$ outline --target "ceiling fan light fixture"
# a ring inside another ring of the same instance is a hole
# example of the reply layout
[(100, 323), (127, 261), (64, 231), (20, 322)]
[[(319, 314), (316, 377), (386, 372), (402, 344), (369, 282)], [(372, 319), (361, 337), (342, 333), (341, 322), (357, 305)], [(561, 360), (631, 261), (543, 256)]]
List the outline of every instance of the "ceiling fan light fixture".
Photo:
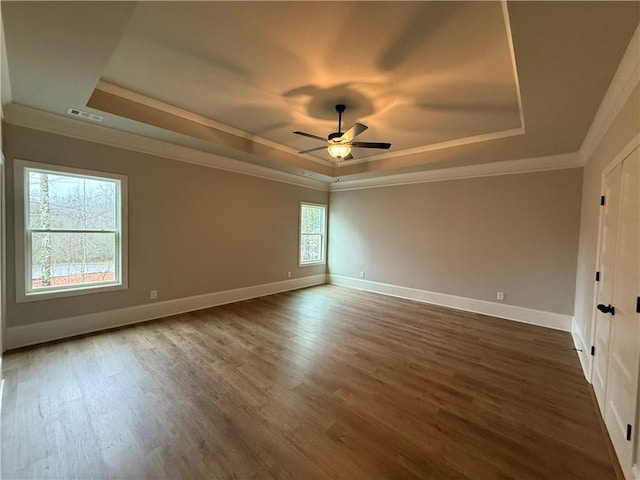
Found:
[[(352, 159), (351, 152), (353, 148), (364, 148), (387, 149), (391, 147), (391, 143), (375, 142), (362, 142), (358, 141), (354, 142), (354, 138), (364, 132), (369, 127), (360, 123), (356, 123), (344, 133), (341, 128), (342, 114), (346, 107), (342, 104), (337, 104), (336, 109), (339, 115), (338, 124), (338, 131), (330, 134), (326, 139), (317, 135), (300, 131), (295, 131), (292, 133), (328, 143), (326, 149), (330, 156), (337, 159)], [(324, 150), (324, 146), (303, 150), (297, 153), (303, 154)]]
[(351, 151), (351, 147), (346, 144), (330, 144), (327, 148), (329, 154), (333, 157), (337, 159), (341, 159), (349, 155)]

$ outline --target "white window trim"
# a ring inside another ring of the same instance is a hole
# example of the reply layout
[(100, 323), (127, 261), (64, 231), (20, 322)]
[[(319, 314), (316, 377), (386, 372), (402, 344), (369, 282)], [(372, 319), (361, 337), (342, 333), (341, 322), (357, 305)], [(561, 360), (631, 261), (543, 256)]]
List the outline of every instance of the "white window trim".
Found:
[[(15, 274), (16, 302), (19, 303), (90, 294), (104, 293), (112, 291), (128, 289), (128, 201), (127, 176), (111, 173), (15, 159), (14, 164), (14, 198), (15, 228)], [(59, 289), (28, 292), (26, 268), (31, 266), (31, 260), (27, 258), (28, 249), (26, 247), (27, 238), (26, 221), (26, 180), (25, 172), (27, 168), (39, 169), (73, 175), (90, 176), (120, 181), (120, 192), (117, 209), (117, 219), (120, 229), (120, 252), (116, 251), (116, 255), (120, 254), (116, 260), (119, 264), (120, 270), (120, 283), (80, 285)]]
[[(298, 223), (298, 267), (302, 268), (306, 267), (322, 265), (326, 265), (327, 250), (328, 210), (328, 205), (325, 204), (301, 201), (299, 205), (298, 214), (299, 214)], [(302, 206), (323, 207), (325, 212), (322, 238), (323, 236), (322, 247), (322, 260), (317, 262), (302, 262), (300, 257), (302, 242)]]

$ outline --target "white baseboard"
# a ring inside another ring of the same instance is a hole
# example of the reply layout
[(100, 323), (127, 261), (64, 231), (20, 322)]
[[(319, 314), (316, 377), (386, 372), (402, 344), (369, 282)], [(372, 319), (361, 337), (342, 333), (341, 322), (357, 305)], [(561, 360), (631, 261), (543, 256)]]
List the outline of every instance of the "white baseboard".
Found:
[(330, 283), (417, 301), (448, 307), (454, 309), (473, 312), (545, 327), (570, 332), (573, 316), (509, 305), (417, 289), (407, 287), (330, 274), (328, 279)]
[(574, 317), (571, 327), (571, 333), (576, 351), (582, 367), (585, 378), (589, 384), (591, 382), (591, 374), (590, 376), (591, 365), (590, 346), (586, 344)]
[(300, 278), (212, 293), (148, 304), (54, 320), (32, 324), (7, 328), (6, 349), (12, 349), (65, 338), (97, 331), (141, 322), (244, 300), (326, 283), (326, 274), (321, 274)]

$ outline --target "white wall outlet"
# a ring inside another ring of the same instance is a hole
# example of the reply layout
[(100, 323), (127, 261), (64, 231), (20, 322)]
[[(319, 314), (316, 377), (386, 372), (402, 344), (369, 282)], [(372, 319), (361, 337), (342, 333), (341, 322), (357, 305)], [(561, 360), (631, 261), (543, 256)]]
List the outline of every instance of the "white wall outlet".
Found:
[(156, 291), (158, 290), (151, 290), (150, 293), (150, 299), (157, 299), (158, 292)]
[(503, 301), (504, 299), (504, 292), (497, 292), (497, 300)]
[(365, 277), (365, 272), (363, 271), (361, 272), (360, 273), (360, 278), (364, 279)]
[(288, 271), (287, 274), (287, 278), (291, 278), (292, 274), (291, 271)]

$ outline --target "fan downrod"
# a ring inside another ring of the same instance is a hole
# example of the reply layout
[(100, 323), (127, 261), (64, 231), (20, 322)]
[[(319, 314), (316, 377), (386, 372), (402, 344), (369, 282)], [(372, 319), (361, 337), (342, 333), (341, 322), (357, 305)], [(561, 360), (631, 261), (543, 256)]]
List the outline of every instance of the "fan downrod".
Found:
[(333, 138), (338, 137), (342, 135), (341, 129), (341, 125), (342, 113), (345, 111), (346, 107), (344, 104), (336, 104), (335, 108), (339, 115), (338, 124), (338, 132), (334, 133), (329, 136), (329, 141)]

